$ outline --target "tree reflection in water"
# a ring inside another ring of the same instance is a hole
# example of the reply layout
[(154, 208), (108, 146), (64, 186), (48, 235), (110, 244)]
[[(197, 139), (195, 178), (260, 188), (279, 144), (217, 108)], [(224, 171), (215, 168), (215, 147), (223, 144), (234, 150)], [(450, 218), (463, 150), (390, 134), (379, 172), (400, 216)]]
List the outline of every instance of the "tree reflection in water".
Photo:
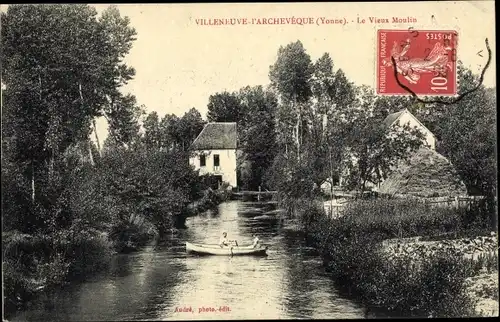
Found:
[[(364, 317), (363, 310), (338, 295), (329, 278), (322, 270), (320, 258), (310, 249), (306, 247), (303, 238), (290, 230), (286, 223), (274, 218), (261, 216), (273, 209), (261, 204), (232, 201), (220, 205), (217, 216), (202, 215), (188, 218), (185, 229), (181, 229), (167, 245), (147, 248), (137, 253), (114, 256), (110, 271), (105, 275), (84, 283), (57, 292), (48, 299), (19, 314), (14, 320), (80, 321), (89, 320), (113, 320), (216, 319), (331, 318)], [(227, 231), (230, 239), (236, 239), (242, 244), (250, 243), (252, 234), (256, 233), (263, 242), (270, 247), (267, 257), (237, 256), (233, 257), (217, 256), (198, 257), (185, 254), (185, 241), (205, 243), (217, 243), (222, 231)], [(198, 313), (201, 306), (218, 308), (225, 305), (231, 311)], [(175, 312), (175, 307), (192, 306), (193, 313)]]

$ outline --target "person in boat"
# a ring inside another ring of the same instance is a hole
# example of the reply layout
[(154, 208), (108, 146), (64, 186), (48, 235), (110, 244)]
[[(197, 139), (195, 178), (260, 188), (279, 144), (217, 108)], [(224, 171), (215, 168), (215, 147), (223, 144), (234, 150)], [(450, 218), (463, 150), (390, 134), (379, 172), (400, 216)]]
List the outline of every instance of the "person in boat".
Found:
[(253, 241), (252, 248), (255, 248), (260, 247), (260, 240), (257, 235), (253, 234), (252, 237), (253, 237)]
[(229, 240), (227, 237), (227, 233), (225, 232), (224, 231), (220, 239), (219, 244), (221, 248), (225, 246), (230, 246), (230, 245), (233, 241), (238, 247), (237, 241), (235, 240)]

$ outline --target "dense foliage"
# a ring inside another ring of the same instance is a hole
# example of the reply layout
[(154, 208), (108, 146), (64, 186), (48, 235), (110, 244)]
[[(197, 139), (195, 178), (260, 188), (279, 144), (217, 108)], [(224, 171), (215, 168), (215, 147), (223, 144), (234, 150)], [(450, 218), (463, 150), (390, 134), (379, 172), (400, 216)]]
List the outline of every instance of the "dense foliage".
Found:
[[(494, 89), (482, 85), (476, 91), (457, 103), (449, 105), (431, 105), (418, 110), (419, 116), (422, 120), (437, 137), (438, 141), (438, 151), (448, 158), (457, 169), (470, 194), (487, 196), (491, 198), (496, 195), (497, 176), (496, 153), (497, 146), (496, 129), (496, 94)], [(479, 77), (459, 63), (458, 68), (459, 86), (459, 94), (469, 90), (478, 85)]]
[[(335, 71), (333, 61), (326, 52), (314, 64), (299, 41), (279, 49), (276, 62), (270, 69), (271, 84), (279, 99), (276, 121), (278, 131), (277, 142), (279, 157), (274, 160), (275, 166), (271, 168), (271, 172), (278, 170), (278, 174), (268, 173), (269, 178), (274, 178), (271, 183), (275, 188), (290, 186), (291, 182), (301, 181), (304, 185), (318, 187), (328, 180), (331, 185), (341, 183), (349, 188), (365, 190), (367, 182), (376, 184), (385, 178), (397, 161), (409, 157), (422, 143), (422, 133), (406, 126), (384, 127), (383, 120), (388, 114), (402, 109), (409, 100), (379, 98), (375, 96), (372, 90), (364, 86), (358, 87), (348, 80), (341, 69)], [(302, 191), (303, 187), (293, 186)]]
[[(477, 263), (468, 261), (455, 252), (445, 250), (421, 256), (417, 265), (413, 254), (390, 260), (381, 250), (382, 241), (386, 239), (447, 234), (454, 237), (482, 234), (496, 229), (496, 166), (495, 101), (494, 90), (481, 86), (471, 95), (455, 104), (422, 104), (409, 97), (388, 97), (376, 96), (370, 87), (356, 86), (348, 81), (341, 69), (334, 71), (333, 61), (326, 53), (313, 64), (301, 43), (297, 41), (279, 49), (276, 62), (270, 68), (270, 78), (273, 92), (277, 94), (278, 104), (275, 116), (277, 153), (264, 178), (267, 184), (278, 191), (281, 203), (288, 213), (298, 219), (311, 242), (321, 251), (326, 266), (333, 272), (337, 286), (359, 299), (379, 315), (410, 317), (470, 316), (474, 314), (474, 303), (466, 292), (465, 279), (477, 272)], [(394, 167), (409, 157), (422, 146), (423, 133), (407, 126), (384, 127), (383, 122), (387, 115), (406, 109), (418, 117), (437, 137), (437, 150), (453, 163), (470, 194), (487, 197), (468, 209), (435, 209), (416, 201), (402, 200), (360, 200), (349, 203), (342, 218), (334, 221), (326, 217), (321, 199), (323, 192), (320, 186), (328, 181), (333, 196), (333, 186), (340, 184), (343, 188), (363, 192), (371, 184), (375, 185), (386, 179)], [(478, 77), (459, 63), (458, 70), (460, 93), (477, 86)]]
[(258, 187), (269, 188), (264, 179), (265, 173), (270, 167), (276, 155), (276, 141), (275, 116), (277, 105), (277, 99), (273, 92), (261, 86), (251, 87), (247, 86), (234, 93), (225, 92), (213, 94), (209, 99), (207, 118), (209, 122), (237, 122), (238, 140), (238, 181), (241, 188), (251, 190), (258, 190)]
[[(194, 108), (180, 118), (168, 114), (160, 121), (154, 112), (144, 117), (144, 107), (138, 106), (134, 95), (122, 94), (121, 87), (134, 77), (134, 69), (123, 64), (123, 59), (130, 49), (135, 38), (135, 30), (129, 26), (129, 18), (121, 17), (116, 7), (109, 7), (98, 17), (95, 9), (86, 5), (11, 5), (2, 16), (2, 81), (3, 85), (2, 128), (2, 199), (4, 287), (5, 308), (11, 312), (42, 290), (93, 274), (106, 268), (112, 252), (133, 250), (155, 239), (162, 239), (174, 227), (183, 225), (186, 205), (202, 197), (205, 187), (197, 173), (188, 164), (188, 147), (204, 126), (200, 115)], [(109, 125), (109, 135), (102, 150), (95, 126), (96, 117), (105, 117)], [(96, 144), (90, 139), (94, 133)]]
[[(188, 165), (189, 147), (206, 123), (194, 107), (183, 115), (147, 113), (132, 94), (122, 94), (122, 87), (134, 77), (135, 70), (123, 62), (137, 36), (128, 19), (112, 6), (99, 14), (89, 5), (11, 5), (1, 17), (2, 85), (2, 205), (5, 302), (9, 311), (44, 288), (65, 283), (70, 278), (83, 277), (105, 268), (111, 252), (134, 249), (156, 237), (161, 238), (193, 212), (211, 207), (224, 199), (224, 193), (207, 190), (203, 179)], [(371, 303), (405, 315), (428, 314), (436, 317), (445, 314), (445, 307), (453, 307), (449, 314), (461, 315), (470, 305), (461, 293), (463, 273), (457, 260), (447, 253), (424, 261), (425, 271), (406, 279), (405, 262), (384, 263), (373, 250), (381, 239), (422, 233), (484, 229), (487, 217), (472, 221), (469, 213), (432, 213), (417, 205), (381, 201), (376, 204), (356, 203), (338, 227), (323, 221), (313, 206), (324, 182), (362, 191), (384, 180), (394, 166), (422, 145), (422, 133), (405, 126), (388, 129), (382, 125), (387, 114), (407, 108), (437, 135), (439, 152), (451, 160), (471, 194), (485, 195), (491, 201), (496, 194), (496, 165), (495, 96), (493, 90), (482, 87), (464, 100), (450, 105), (417, 104), (408, 97), (378, 97), (369, 87), (354, 85), (326, 52), (314, 62), (299, 40), (278, 49), (276, 60), (269, 70), (270, 86), (246, 86), (235, 92), (215, 93), (209, 97), (207, 119), (211, 122), (238, 122), (238, 185), (246, 189), (276, 189), (291, 212), (298, 214), (340, 279), (353, 282)], [(460, 91), (468, 90), (478, 82), (478, 76), (459, 65)], [(109, 125), (109, 135), (101, 148), (95, 121), (99, 117), (105, 117)], [(296, 200), (301, 200), (308, 210), (302, 212)], [(438, 280), (440, 288), (431, 288)]]
[[(232, 93), (225, 91), (209, 96), (208, 113), (208, 122), (238, 122), (238, 145), (240, 150), (238, 166), (240, 186), (255, 190), (260, 186), (270, 189), (299, 189), (293, 194), (311, 190), (309, 186), (318, 187), (327, 182), (332, 186), (340, 183), (348, 189), (365, 190), (369, 185), (376, 185), (385, 179), (399, 162), (408, 158), (422, 145), (423, 134), (418, 130), (405, 126), (384, 127), (383, 121), (389, 114), (407, 109), (419, 118), (437, 137), (437, 151), (448, 158), (457, 169), (470, 194), (493, 197), (496, 193), (496, 174), (495, 151), (496, 147), (494, 90), (481, 85), (476, 92), (457, 103), (449, 105), (423, 104), (408, 96), (377, 96), (372, 89), (366, 86), (357, 86), (348, 80), (342, 69), (335, 70), (332, 58), (326, 53), (313, 62), (300, 40), (279, 48), (276, 59), (269, 72), (270, 87), (246, 87)], [(459, 62), (458, 69), (460, 93), (477, 86), (478, 77)], [(303, 182), (303, 187), (293, 186), (291, 182)]]
[[(335, 276), (334, 283), (343, 291), (359, 300), (371, 310), (370, 314), (379, 317), (450, 317), (473, 316), (475, 304), (468, 294), (466, 288), (466, 278), (477, 273), (477, 265), (463, 258), (463, 254), (447, 249), (439, 249), (431, 253), (423, 252), (419, 253), (413, 252), (390, 258), (383, 251), (383, 240), (399, 237), (429, 236), (446, 231), (464, 235), (482, 225), (479, 217), (474, 223), (470, 222), (466, 213), (456, 212), (451, 209), (430, 209), (420, 202), (412, 202), (392, 200), (382, 201), (359, 201), (350, 206), (343, 217), (333, 220), (324, 216), (323, 210), (315, 205), (299, 206), (302, 220), (307, 226), (308, 240), (320, 250), (326, 267)], [(308, 205), (302, 201), (300, 205)]]

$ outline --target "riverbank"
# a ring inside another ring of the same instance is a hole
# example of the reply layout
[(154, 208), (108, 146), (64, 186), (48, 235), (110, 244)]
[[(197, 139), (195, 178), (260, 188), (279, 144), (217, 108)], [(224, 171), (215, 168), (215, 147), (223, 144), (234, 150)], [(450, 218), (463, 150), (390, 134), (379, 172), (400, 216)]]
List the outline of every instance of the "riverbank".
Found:
[[(257, 213), (266, 211), (269, 205), (263, 203), (245, 202), (238, 200), (225, 202), (218, 206), (218, 213), (214, 215), (203, 214), (187, 218), (186, 223), (187, 229), (181, 229), (164, 245), (143, 248), (136, 252), (112, 256), (111, 265), (107, 271), (88, 279), (84, 282), (57, 289), (54, 293), (40, 296), (25, 310), (11, 317), (10, 321), (105, 321), (184, 320), (188, 319), (221, 320), (236, 320), (254, 317), (261, 319), (363, 319), (364, 308), (339, 295), (321, 264), (321, 259), (313, 248), (307, 246), (302, 233), (297, 233), (275, 221), (254, 219)], [(190, 240), (201, 243), (212, 243), (218, 241), (222, 227), (228, 231), (231, 237), (244, 243), (250, 242), (254, 233), (270, 248), (270, 256), (266, 258), (251, 256), (228, 257), (212, 256), (192, 256), (185, 253), (185, 241)], [(198, 312), (201, 307), (214, 307), (227, 306), (231, 311), (219, 312)], [(193, 313), (178, 312), (176, 308), (185, 306), (193, 308)], [(214, 292), (221, 296), (214, 297)]]
[(488, 273), (487, 271), (483, 271), (479, 274), (475, 276), (467, 278), (467, 289), (470, 297), (472, 297), (476, 303), (475, 309), (476, 313), (476, 316), (483, 317), (494, 317), (499, 315), (499, 294), (498, 271), (497, 269), (496, 271)]
[[(489, 228), (478, 219), (482, 216), (472, 214), (464, 210), (448, 209), (431, 209), (416, 201), (396, 200), (386, 200), (354, 201), (345, 209), (341, 218), (333, 219), (327, 217), (322, 202), (301, 200), (294, 202), (295, 216), (299, 219), (310, 243), (318, 249), (322, 255), (324, 264), (333, 274), (335, 286), (370, 309), (370, 315), (392, 317), (450, 317), (481, 316), (480, 307), (480, 299), (470, 291), (476, 277), (485, 269), (490, 269), (490, 273), (498, 275), (498, 251), (489, 257), (482, 257), (482, 261), (464, 256), (464, 250), (456, 247), (431, 247), (433, 251), (420, 247), (415, 247), (407, 252), (387, 252), (387, 241), (422, 236), (428, 239), (439, 234), (450, 233), (461, 236), (482, 233), (485, 237), (490, 234)], [(498, 293), (498, 287), (494, 287), (485, 293)], [(498, 244), (496, 240), (483, 239), (491, 244)]]
[(385, 240), (382, 244), (382, 250), (389, 260), (409, 254), (413, 255), (414, 260), (418, 260), (419, 255), (423, 253), (434, 253), (440, 250), (445, 250), (457, 254), (462, 257), (465, 263), (471, 267), (468, 276), (465, 280), (465, 291), (468, 296), (474, 303), (474, 316), (481, 317), (487, 317), (498, 316), (499, 312), (498, 263), (498, 239), (494, 231), (489, 236), (478, 236), (474, 238), (448, 239), (425, 241), (421, 237)]
[(188, 205), (183, 213), (184, 218), (191, 217), (204, 212), (208, 210), (212, 210), (216, 209), (218, 205), (225, 201), (230, 200), (231, 196), (231, 190), (223, 189), (224, 188), (215, 190), (208, 188), (203, 193), (201, 198), (189, 204)]
[(8, 231), (2, 233), (3, 267), (4, 314), (7, 318), (18, 310), (25, 308), (33, 300), (37, 298), (39, 294), (59, 288), (69, 283), (84, 280), (88, 277), (106, 269), (109, 265), (109, 261), (112, 256), (116, 252), (113, 247), (113, 243), (104, 232), (90, 229), (84, 230), (76, 230), (62, 229), (51, 234), (26, 234), (15, 231)]
[[(121, 254), (135, 252), (152, 242), (159, 243), (161, 238), (153, 224), (144, 216), (137, 214), (132, 214), (113, 227), (110, 232), (96, 230), (83, 227), (72, 227), (68, 229), (62, 229), (50, 235), (38, 233), (30, 234), (24, 234), (17, 231), (7, 231), (2, 234), (3, 255), (4, 299), (4, 309), (7, 315), (13, 314), (16, 310), (22, 309), (43, 292), (47, 292), (71, 283), (85, 280), (85, 279), (108, 269), (110, 258), (115, 254)], [(201, 198), (188, 205), (182, 213), (177, 216), (173, 222), (172, 231), (183, 227), (187, 217), (212, 209), (216, 209), (219, 204), (229, 199), (230, 191), (208, 189), (201, 193)]]

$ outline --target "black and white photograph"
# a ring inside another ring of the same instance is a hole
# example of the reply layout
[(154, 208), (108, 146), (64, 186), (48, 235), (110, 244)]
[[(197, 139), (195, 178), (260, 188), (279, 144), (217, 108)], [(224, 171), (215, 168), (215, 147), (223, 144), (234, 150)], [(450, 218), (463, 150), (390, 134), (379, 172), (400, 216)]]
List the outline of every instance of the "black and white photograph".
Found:
[(2, 321), (112, 321), (445, 318), (499, 317), (495, 3), (491, 0), (472, 1), (370, 2), (67, 4), (0, 4), (2, 211)]

